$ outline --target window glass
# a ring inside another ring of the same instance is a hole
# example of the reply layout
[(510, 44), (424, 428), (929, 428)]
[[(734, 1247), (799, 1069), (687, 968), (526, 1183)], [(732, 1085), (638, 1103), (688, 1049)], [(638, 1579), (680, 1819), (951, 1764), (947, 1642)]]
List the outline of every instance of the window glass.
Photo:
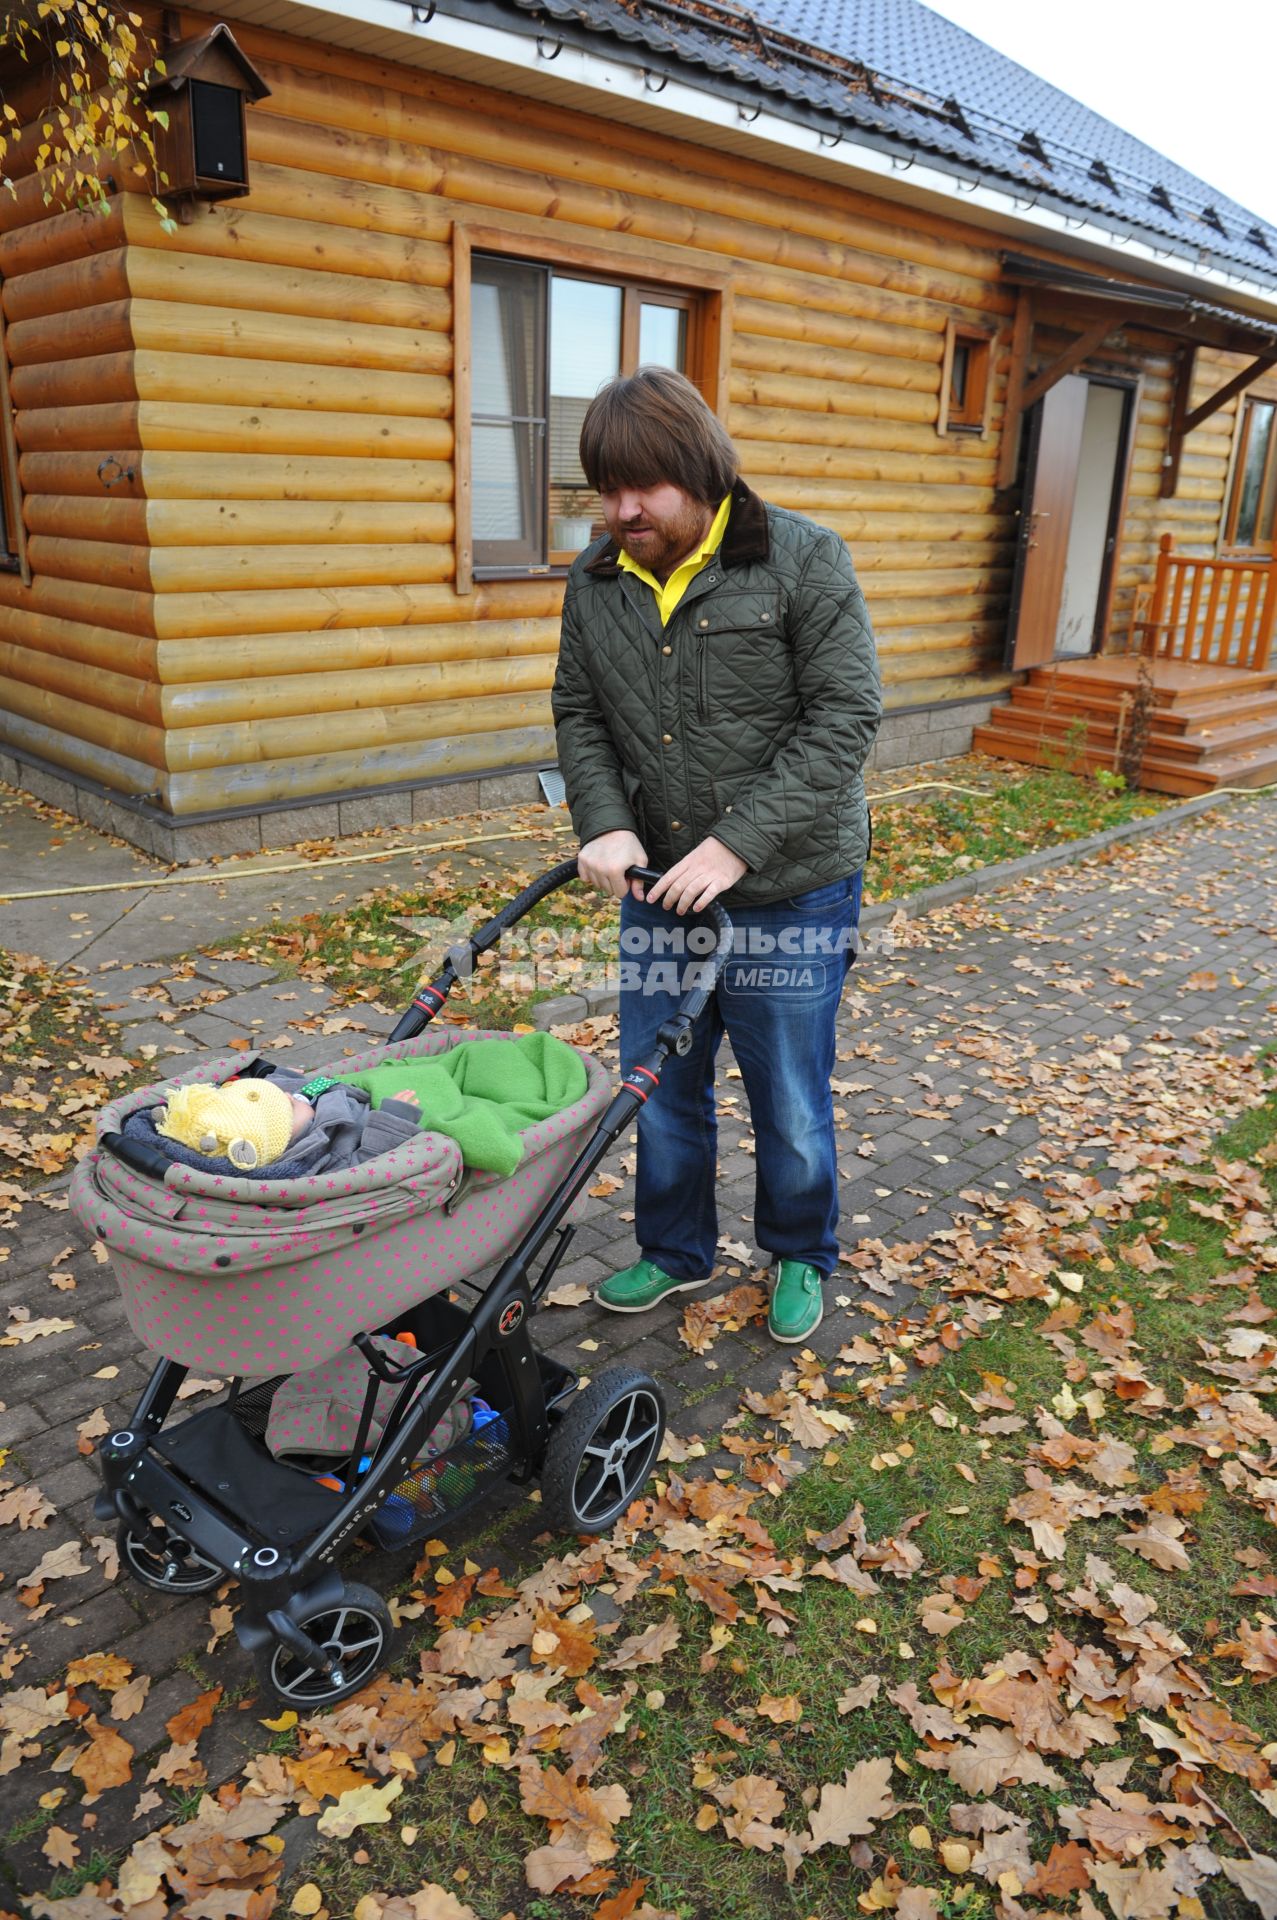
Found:
[(622, 287), (556, 276), (550, 282), (549, 543), (551, 551), (575, 553), (588, 544), (601, 513), (596, 495), (589, 490), (579, 459), (579, 439), (585, 412), (601, 386), (620, 372), (623, 298)]
[(1274, 475), (1277, 471), (1277, 461), (1273, 460), (1273, 422), (1277, 407), (1269, 403), (1249, 402), (1243, 466), (1238, 481), (1237, 507), (1233, 538), (1235, 546), (1250, 547), (1266, 544), (1272, 539), (1274, 515)]
[(950, 383), (950, 405), (956, 416), (962, 416), (966, 407), (971, 351), (969, 345), (959, 342), (954, 346)]
[(543, 514), (544, 372), (543, 269), (503, 261), (476, 258), (472, 282), (472, 533), (494, 563), (541, 558), (540, 524)]
[(682, 372), (685, 362), (686, 310), (680, 307), (644, 302), (640, 307), (638, 361), (639, 365), (656, 365)]

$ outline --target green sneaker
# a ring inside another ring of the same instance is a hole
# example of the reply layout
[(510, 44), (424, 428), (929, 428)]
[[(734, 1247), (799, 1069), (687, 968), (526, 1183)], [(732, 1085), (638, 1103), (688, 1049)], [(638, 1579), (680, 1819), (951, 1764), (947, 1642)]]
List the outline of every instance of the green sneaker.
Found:
[(823, 1315), (823, 1278), (815, 1267), (792, 1260), (781, 1259), (778, 1264), (768, 1312), (768, 1330), (773, 1340), (783, 1344), (795, 1344), (807, 1338), (821, 1322)]
[(600, 1304), (615, 1312), (636, 1313), (648, 1310), (670, 1295), (699, 1289), (706, 1284), (705, 1280), (681, 1281), (667, 1274), (652, 1262), (641, 1258), (637, 1263), (614, 1274), (597, 1289), (594, 1298)]

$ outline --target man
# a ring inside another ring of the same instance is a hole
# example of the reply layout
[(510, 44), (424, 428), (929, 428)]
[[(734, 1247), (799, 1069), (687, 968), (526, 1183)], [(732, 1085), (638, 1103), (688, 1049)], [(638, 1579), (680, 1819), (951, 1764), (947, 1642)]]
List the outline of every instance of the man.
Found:
[[(860, 589), (841, 538), (799, 516), (764, 504), (740, 479), (733, 444), (693, 385), (663, 368), (643, 368), (604, 387), (588, 408), (581, 436), (581, 465), (600, 496), (608, 530), (571, 567), (552, 707), (583, 879), (622, 900), (622, 955), (645, 955), (621, 997), (621, 1070), (644, 1058), (685, 983), (685, 918), (721, 896), (737, 930), (734, 952), (686, 1056), (671, 1056), (639, 1121), (635, 1227), (642, 1258), (601, 1286), (597, 1299), (615, 1312), (638, 1312), (707, 1281), (717, 1256), (714, 1058), (725, 1030), (740, 1067), (756, 1137), (755, 1240), (775, 1262), (768, 1329), (783, 1344), (805, 1340), (823, 1317), (822, 1284), (837, 1260), (837, 1171), (831, 1093), (836, 1011), (855, 937), (869, 828), (861, 771), (882, 715), (875, 647)], [(663, 879), (645, 890), (624, 877), (633, 864), (663, 868)]]

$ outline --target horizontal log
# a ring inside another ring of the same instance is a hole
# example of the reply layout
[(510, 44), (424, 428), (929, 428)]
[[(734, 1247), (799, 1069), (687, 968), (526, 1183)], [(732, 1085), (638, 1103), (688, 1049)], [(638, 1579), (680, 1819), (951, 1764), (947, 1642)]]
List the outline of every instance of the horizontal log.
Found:
[(156, 639), (74, 619), (67, 619), (17, 606), (6, 609), (4, 623), (5, 635), (21, 648), (91, 668), (113, 671), (139, 680), (158, 681)]
[(884, 223), (862, 228), (852, 217), (830, 222), (828, 235), (805, 231), (801, 214), (788, 226), (778, 199), (771, 199), (776, 224), (761, 225), (724, 210), (735, 202), (716, 193), (702, 206), (689, 204), (685, 186), (666, 200), (655, 198), (646, 180), (636, 192), (595, 185), (607, 152), (590, 151), (590, 179), (552, 175), (538, 150), (535, 173), (528, 173), (529, 149), (494, 123), (462, 134), (483, 156), (459, 151), (454, 142), (435, 148), (381, 132), (386, 119), (376, 102), (365, 126), (355, 101), (332, 96), (332, 121), (326, 125), (300, 116), (290, 124), (278, 116), (297, 99), (290, 87), (253, 121), (253, 151), (278, 164), (407, 188), (501, 211), (706, 250), (721, 257), (781, 265), (928, 296), (976, 298), (994, 272), (994, 253), (926, 243), (937, 260), (921, 266), (908, 257), (914, 246), (895, 249), (896, 233)]
[(0, 236), (0, 274), (5, 280), (120, 247), (125, 237), (124, 195), (113, 198), (104, 211), (76, 210), (47, 215), (27, 226), (8, 226)]
[(257, 589), (276, 591), (357, 587), (392, 588), (434, 584), (454, 577), (452, 547), (440, 545), (376, 546), (151, 547), (119, 545), (102, 541), (33, 535), (28, 545), (33, 572), (133, 591), (152, 591), (159, 595), (212, 594)]
[(783, 300), (765, 299), (737, 290), (733, 321), (738, 332), (804, 345), (813, 345), (876, 354), (905, 354), (910, 357), (940, 359), (937, 336), (944, 332), (944, 315), (899, 300), (900, 318), (883, 322), (845, 311), (815, 311), (797, 303), (792, 293)]
[(803, 417), (795, 423), (794, 438), (810, 439), (807, 415), (868, 418), (878, 421), (895, 420), (917, 423), (934, 423), (938, 416), (938, 393), (909, 392), (807, 378), (797, 374), (754, 373), (733, 368), (730, 377), (730, 401), (737, 406), (780, 408)]
[(841, 318), (891, 327), (902, 325), (933, 333), (942, 332), (949, 321), (993, 327), (1010, 318), (1014, 305), (1014, 290), (999, 280), (963, 288), (960, 299), (937, 294), (905, 293), (879, 286), (870, 275), (858, 280), (754, 262), (747, 278), (748, 295), (757, 301), (815, 316), (821, 324)]
[[(138, 451), (130, 457), (135, 479), (114, 481), (109, 491), (111, 499), (129, 495), (160, 500), (390, 501), (449, 502), (452, 495), (452, 467), (444, 460), (385, 460), (316, 456)], [(21, 483), (26, 494), (63, 494), (99, 498), (105, 490), (97, 451), (67, 453), (29, 453), (20, 462)]]
[[(807, 447), (828, 446), (845, 453), (854, 434), (854, 447), (860, 451), (888, 451), (940, 457), (949, 443), (936, 434), (935, 418), (939, 409), (931, 402), (931, 419), (924, 423), (902, 418), (875, 418), (868, 408), (856, 418), (854, 429), (849, 428), (845, 413), (813, 411), (806, 406), (737, 401), (734, 395), (726, 423), (734, 440)], [(960, 441), (964, 456), (969, 456), (976, 442)], [(758, 472), (768, 471), (760, 454)]]
[(111, 541), (139, 547), (147, 546), (147, 506), (145, 500), (104, 496), (100, 490), (97, 498), (40, 494), (29, 494), (24, 501), (24, 521), (30, 535), (70, 538), (79, 541)]
[(928, 542), (978, 543), (1008, 539), (1014, 529), (1010, 516), (971, 512), (956, 516), (920, 514), (916, 510), (905, 514), (829, 511), (822, 516), (824, 523), (852, 545), (853, 559), (862, 545), (879, 541), (902, 542), (915, 538)]
[[(881, 605), (921, 599), (952, 598), (961, 600), (1005, 596), (1011, 584), (1012, 572), (1009, 562), (1003, 565), (977, 564), (969, 567), (921, 568), (904, 571), (879, 571), (867, 574), (861, 567), (862, 584), (870, 601), (870, 615), (874, 620)], [(954, 556), (951, 548), (948, 556), (951, 563)]]
[(910, 672), (919, 673), (919, 663), (934, 662), (938, 664), (922, 667), (921, 677), (949, 670), (946, 663), (955, 656), (985, 657), (1005, 641), (1005, 622), (997, 620), (945, 631), (932, 627), (898, 630), (878, 646), (884, 685), (893, 684)]
[(910, 354), (870, 353), (855, 349), (823, 347), (743, 333), (737, 327), (732, 340), (732, 369), (776, 373), (801, 372), (804, 377), (839, 382), (862, 382), (870, 386), (934, 393), (939, 389), (941, 367), (939, 336), (921, 337), (926, 350)]
[[(285, 591), (210, 591), (199, 593), (168, 592), (156, 599), (153, 610), (154, 630), (164, 640), (220, 634), (251, 635), (384, 625), (390, 627), (491, 618), (552, 617), (560, 611), (564, 583), (558, 580), (534, 579), (486, 583), (467, 595), (458, 595), (450, 584), (360, 587), (296, 588)], [(5, 576), (0, 573), (0, 598)]]
[(915, 510), (928, 516), (968, 512), (990, 512), (993, 492), (988, 486), (964, 486), (945, 484), (938, 475), (935, 482), (909, 486), (895, 481), (862, 481), (853, 485), (821, 478), (773, 475), (767, 480), (767, 496), (773, 503), (818, 520), (831, 513), (851, 511), (875, 512), (907, 512)]
[(163, 784), (168, 806), (177, 817), (212, 809), (336, 795), (376, 784), (441, 779), (502, 766), (546, 764), (554, 758), (554, 733), (548, 717), (533, 725), (519, 724), (520, 714), (499, 702), (486, 702), (470, 734), (448, 730), (436, 738), (337, 754), (294, 756), (262, 764), (246, 764), (166, 777)]
[(154, 596), (147, 592), (133, 592), (91, 581), (38, 574), (27, 587), (16, 573), (0, 572), (0, 607), (13, 608), (92, 626), (118, 629), (124, 635), (152, 637), (156, 634)]
[[(134, 246), (128, 256), (129, 291), (136, 297), (221, 308), (245, 308), (261, 314), (293, 314), (309, 318), (450, 333), (453, 301), (447, 287), (338, 271), (324, 271), (252, 261), (236, 255), (226, 258), (183, 255), (168, 249)], [(447, 250), (440, 247), (441, 266), (451, 267)]]
[(112, 792), (135, 796), (153, 796), (165, 785), (164, 778), (150, 765), (5, 710), (0, 704), (0, 741), (15, 751), (36, 756), (40, 760), (73, 774), (81, 774)]
[(139, 350), (14, 369), (11, 384), (14, 403), (19, 408), (50, 408), (133, 399), (233, 407), (266, 407), (390, 415), (447, 417), (452, 409), (451, 383), (441, 376), (293, 365), (276, 361), (228, 361), (207, 355)]
[(291, 633), (259, 633), (247, 638), (225, 634), (160, 642), (156, 652), (156, 674), (168, 686), (265, 676), (325, 674), (339, 676), (374, 668), (395, 668), (443, 662), (540, 656), (553, 660), (557, 652), (560, 624), (557, 617), (509, 619), (493, 618), (391, 628), (377, 627)]
[(24, 409), (15, 415), (15, 429), (18, 445), (24, 452), (41, 453), (84, 451), (98, 463), (110, 453), (127, 464), (137, 464), (128, 457), (140, 449), (137, 402), (126, 401), (107, 404)]
[(136, 408), (137, 433), (145, 450), (240, 454), (249, 460), (260, 454), (356, 458), (388, 463), (450, 460), (453, 449), (452, 420), (371, 413), (362, 414), (268, 406), (243, 408), (226, 405), (169, 404), (147, 401)]
[(97, 709), (152, 726), (164, 726), (159, 686), (151, 682), (95, 664), (89, 669), (81, 662), (0, 639), (0, 677), (39, 690), (80, 701), (88, 700)]
[(993, 635), (983, 639), (976, 639), (966, 648), (894, 662), (883, 670), (884, 704), (890, 711), (892, 705), (911, 705), (921, 702), (924, 685), (928, 690), (936, 680), (951, 684), (956, 680), (964, 682), (965, 697), (970, 698), (976, 678), (995, 672), (1000, 664), (1002, 636)]
[[(489, 658), (387, 667), (364, 667), (358, 674), (317, 672), (165, 688), (162, 701), (164, 724), (173, 730), (245, 724), (257, 728), (269, 719), (291, 718), (295, 725), (293, 747), (302, 734), (309, 741), (316, 716), (336, 715), (348, 727), (352, 715), (373, 709), (402, 708), (475, 697), (548, 690), (554, 681), (555, 660), (544, 655), (521, 658)], [(383, 724), (379, 713), (372, 717), (369, 738), (378, 738)]]
[(977, 486), (992, 491), (994, 480), (997, 448), (973, 437), (941, 441), (931, 432), (931, 450), (915, 449), (907, 452), (865, 449), (857, 444), (847, 448), (734, 439), (742, 469), (765, 494), (778, 477), (803, 476), (833, 480), (878, 480), (922, 484), (933, 479), (947, 484)]
[(117, 246), (108, 251), (7, 278), (3, 284), (3, 311), (10, 325), (44, 315), (63, 314), (128, 298), (129, 290), (125, 248)]
[[(310, 715), (305, 726), (307, 750), (314, 755), (358, 749), (373, 757), (381, 747), (477, 730), (481, 713), (504, 712), (511, 727), (543, 723), (549, 718), (548, 692), (530, 691), (423, 703), (404, 708), (382, 706), (349, 713)], [(273, 760), (295, 753), (298, 743), (298, 720), (291, 716), (275, 720), (228, 722), (218, 726), (169, 730), (164, 736), (168, 769), (178, 772)]]
[(943, 598), (907, 598), (898, 601), (886, 596), (876, 595), (871, 617), (874, 630), (882, 646), (889, 650), (897, 633), (922, 627), (941, 629), (957, 625), (978, 626), (1006, 616), (1007, 594), (1005, 588), (1002, 593), (986, 592), (950, 595)]
[(164, 767), (165, 731), (62, 694), (34, 687), (10, 677), (0, 677), (0, 707), (61, 734), (69, 735), (156, 768)]
[(401, 195), (403, 202), (417, 202), (415, 222), (409, 226), (382, 218), (382, 207), (372, 208), (376, 224), (360, 228), (370, 210), (367, 205), (346, 224), (338, 220), (336, 208), (343, 203), (329, 195), (333, 208), (321, 218), (315, 206), (314, 176), (291, 174), (271, 179), (271, 170), (254, 164), (252, 210), (233, 202), (204, 206), (190, 223), (168, 235), (148, 201), (129, 195), (123, 223), (128, 242), (177, 255), (182, 253), (403, 282), (424, 288), (450, 286), (452, 271), (451, 239), (455, 212), (443, 203), (421, 203), (419, 196)]
[(149, 594), (152, 590), (149, 550), (142, 539), (133, 544), (117, 544), (101, 540), (68, 539), (34, 533), (28, 540), (28, 552), (33, 575), (61, 582), (75, 582), (135, 594)]
[[(281, 545), (343, 543), (376, 546), (422, 542), (434, 545), (450, 543), (454, 532), (452, 506), (353, 501), (337, 503), (303, 501), (129, 500), (105, 497), (29, 495), (24, 508), (28, 531), (81, 541), (115, 541), (161, 547), (187, 546), (276, 548)], [(376, 569), (376, 557), (369, 555), (368, 567)]]
[(228, 358), (426, 374), (449, 373), (452, 365), (452, 342), (436, 332), (384, 326), (343, 324), (334, 321), (131, 298), (71, 313), (44, 315), (9, 326), (7, 339), (11, 363), (16, 367), (127, 351), (130, 347)]
[(1011, 539), (987, 540), (954, 546), (954, 542), (902, 541), (858, 542), (854, 555), (856, 570), (868, 595), (875, 593), (879, 577), (897, 577), (905, 571), (912, 577), (924, 577), (934, 569), (971, 568), (1011, 565)]

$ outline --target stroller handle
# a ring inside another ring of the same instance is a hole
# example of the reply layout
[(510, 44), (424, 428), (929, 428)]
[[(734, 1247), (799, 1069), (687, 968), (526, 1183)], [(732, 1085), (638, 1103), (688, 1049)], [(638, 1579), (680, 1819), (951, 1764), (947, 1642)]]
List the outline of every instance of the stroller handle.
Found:
[[(494, 947), (505, 933), (545, 897), (580, 876), (576, 857), (556, 865), (524, 888), (466, 941), (459, 942), (450, 952), (442, 970), (433, 982), (421, 985), (388, 1038), (390, 1044), (416, 1036), (443, 1006), (454, 983), (469, 972), (480, 955)], [(716, 900), (703, 910), (718, 935), (712, 962), (707, 961), (708, 978), (686, 991), (674, 1018), (687, 1025), (699, 1015), (716, 986), (732, 950), (733, 930), (729, 914)], [(628, 869), (626, 877), (652, 885), (663, 876), (657, 869), (636, 866)]]

